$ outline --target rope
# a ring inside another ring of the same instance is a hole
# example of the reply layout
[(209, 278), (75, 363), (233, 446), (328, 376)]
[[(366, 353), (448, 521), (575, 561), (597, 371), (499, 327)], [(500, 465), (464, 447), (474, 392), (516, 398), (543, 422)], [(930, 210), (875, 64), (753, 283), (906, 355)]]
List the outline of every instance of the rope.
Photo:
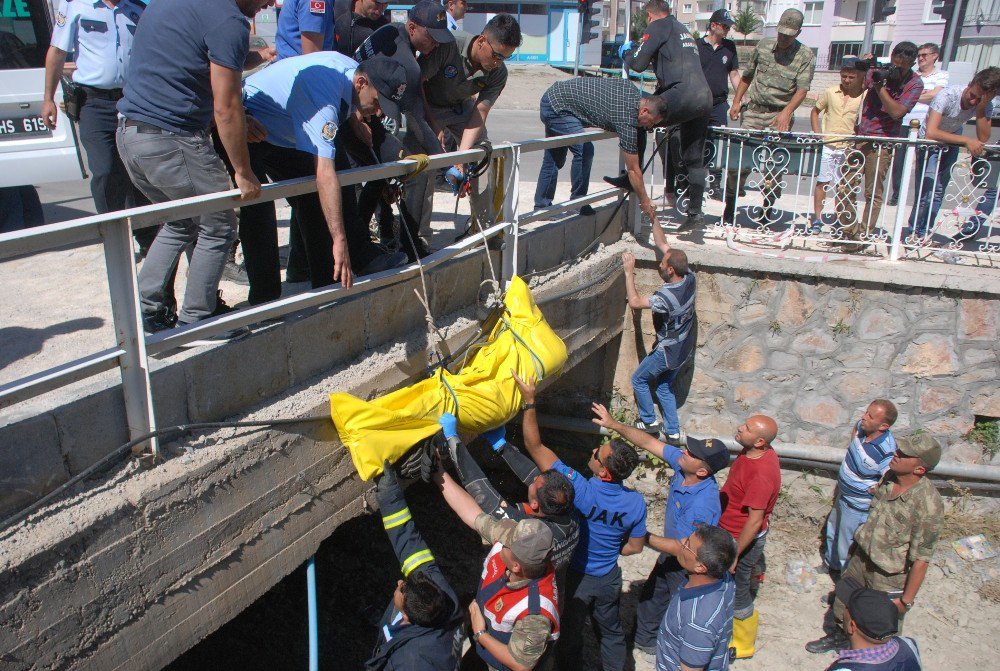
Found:
[(424, 153), (413, 154), (403, 157), (403, 160), (412, 160), (417, 162), (417, 165), (412, 172), (398, 177), (401, 182), (405, 182), (410, 180), (425, 170), (428, 166), (430, 161), (430, 157)]
[(435, 324), (429, 304), (428, 293), (423, 265), (417, 246), (407, 221), (409, 219), (408, 212), (404, 213), (405, 206), (401, 197), (399, 203), (400, 215), (402, 220), (400, 228), (404, 230), (414, 255), (417, 264), (422, 290), (413, 289), (425, 312), (425, 321), (427, 328), (428, 356), (428, 366), (433, 366), (432, 356), (439, 361), (443, 358), (443, 350), (441, 346), (445, 339), (439, 328)]
[(518, 343), (520, 343), (528, 352), (532, 358), (533, 367), (535, 371), (536, 379), (541, 381), (545, 376), (545, 367), (541, 360), (534, 352), (528, 344), (515, 332), (506, 318), (501, 317), (504, 327), (508, 330)]

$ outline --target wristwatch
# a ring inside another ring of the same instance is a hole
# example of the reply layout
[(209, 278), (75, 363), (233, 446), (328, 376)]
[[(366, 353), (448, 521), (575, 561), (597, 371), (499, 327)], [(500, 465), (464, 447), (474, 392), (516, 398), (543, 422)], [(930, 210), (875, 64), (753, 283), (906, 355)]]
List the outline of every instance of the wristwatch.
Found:
[(900, 602), (903, 606), (906, 611), (910, 610), (913, 606), (915, 601), (915, 597), (908, 603), (900, 596), (899, 598)]
[(536, 409), (536, 405), (535, 401), (530, 403), (524, 403), (522, 406), (522, 411), (530, 409)]
[(472, 639), (474, 643), (478, 643), (480, 637), (485, 634), (489, 632), (486, 628), (474, 633), (472, 637)]

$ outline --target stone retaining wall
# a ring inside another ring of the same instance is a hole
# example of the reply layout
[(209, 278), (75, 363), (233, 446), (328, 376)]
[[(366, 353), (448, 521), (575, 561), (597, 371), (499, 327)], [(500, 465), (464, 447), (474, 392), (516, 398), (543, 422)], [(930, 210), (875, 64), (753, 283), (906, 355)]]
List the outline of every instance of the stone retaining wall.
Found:
[[(959, 438), (970, 431), (977, 416), (1000, 417), (1000, 303), (992, 277), (984, 274), (980, 283), (968, 283), (985, 292), (907, 286), (898, 266), (873, 267), (875, 272), (856, 273), (859, 279), (809, 277), (783, 271), (764, 272), (728, 267), (703, 254), (693, 260), (699, 284), (697, 306), (699, 322), (698, 349), (688, 397), (680, 412), (682, 427), (692, 432), (731, 435), (736, 425), (749, 414), (765, 413), (779, 421), (781, 442), (843, 446), (850, 427), (873, 398), (888, 397), (901, 411), (894, 430), (926, 429), (952, 446), (944, 458), (972, 463), (982, 458), (981, 450), (962, 444)], [(631, 319), (626, 318), (623, 353), (615, 383), (626, 397), (631, 397), (630, 375), (640, 353)], [(638, 279), (640, 293), (651, 291), (661, 282), (650, 264), (643, 268)], [(642, 342), (648, 347), (654, 336), (648, 310), (641, 321)], [(814, 263), (808, 272), (824, 272), (820, 265)], [(883, 282), (861, 279), (882, 276)]]

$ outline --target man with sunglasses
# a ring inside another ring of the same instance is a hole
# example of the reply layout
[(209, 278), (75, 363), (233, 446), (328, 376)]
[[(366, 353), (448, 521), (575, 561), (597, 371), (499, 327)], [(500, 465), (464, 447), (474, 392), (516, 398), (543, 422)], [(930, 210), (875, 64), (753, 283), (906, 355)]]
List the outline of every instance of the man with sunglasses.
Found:
[[(721, 514), (719, 491), (714, 475), (729, 465), (729, 452), (722, 441), (714, 439), (702, 440), (686, 437), (686, 448), (679, 448), (665, 443), (644, 431), (615, 420), (604, 405), (593, 403), (592, 409), (595, 416), (594, 423), (614, 431), (633, 444), (670, 465), (674, 472), (668, 487), (663, 536), (668, 539), (680, 540), (690, 537), (700, 525), (717, 525)], [(688, 574), (684, 566), (672, 555), (664, 553), (657, 560), (640, 594), (636, 615), (635, 648), (648, 655), (655, 655), (659, 628), (672, 597), (686, 581)]]
[(553, 469), (562, 473), (572, 482), (575, 490), (574, 504), (581, 517), (581, 541), (572, 557), (565, 584), (562, 636), (556, 650), (559, 669), (579, 668), (581, 664), (582, 634), (588, 614), (597, 625), (603, 671), (619, 671), (625, 667), (627, 652), (620, 616), (622, 573), (617, 557), (642, 552), (646, 534), (646, 504), (642, 495), (624, 486), (623, 481), (630, 476), (638, 462), (638, 456), (633, 448), (623, 441), (614, 440), (594, 448), (587, 466), (592, 477), (587, 477), (568, 466), (541, 441), (535, 408), (535, 385), (533, 381), (524, 381), (512, 372), (525, 404), (522, 427), (525, 449), (539, 469)]
[(709, 525), (699, 525), (687, 538), (677, 539), (648, 535), (647, 543), (651, 548), (673, 556), (684, 571), (685, 579), (671, 598), (659, 627), (656, 643), (656, 669), (663, 671), (725, 671), (729, 668), (730, 656), (729, 644), (733, 632), (735, 584), (729, 570), (736, 557), (737, 549), (733, 537), (723, 529)]
[[(908, 436), (897, 437), (895, 454), (885, 475), (875, 491), (867, 521), (856, 531), (854, 551), (839, 582), (849, 581), (865, 588), (888, 592), (897, 609), (901, 631), (903, 619), (915, 602), (917, 594), (926, 576), (942, 528), (944, 509), (943, 502), (934, 485), (926, 476), (940, 461), (942, 448), (936, 439), (922, 431)], [(827, 617), (823, 623), (828, 635), (806, 644), (806, 650), (812, 653), (823, 653), (850, 648), (850, 642), (842, 629)], [(845, 607), (838, 582), (838, 595), (832, 607), (833, 620), (843, 623)]]
[(425, 669), (452, 671), (456, 668), (464, 638), (462, 613), (456, 596), (415, 524), (393, 467), (387, 460), (375, 490), (382, 522), (401, 567), (402, 576), (379, 624), (377, 642), (372, 657), (365, 665), (366, 669), (400, 670)]
[[(507, 84), (508, 72), (505, 63), (522, 43), (521, 30), (516, 19), (508, 14), (496, 14), (478, 36), (455, 30), (455, 44), (443, 45), (428, 55), (421, 55), (419, 60), (425, 80), (423, 91), (428, 104), (429, 120), (444, 145), (445, 133), (450, 133), (455, 137), (458, 151), (468, 150), (487, 138), (486, 121), (493, 106)], [(471, 182), (470, 195), (472, 214), (484, 228), (494, 222), (491, 181), (488, 174), (484, 176), (485, 188), (482, 194), (478, 178)], [(433, 201), (433, 188), (426, 188), (422, 194), (416, 189), (410, 190), (406, 203), (411, 212), (421, 212), (420, 231), (428, 230)], [(459, 164), (454, 167), (462, 181), (468, 179), (466, 165)], [(418, 202), (422, 197), (423, 205)]]

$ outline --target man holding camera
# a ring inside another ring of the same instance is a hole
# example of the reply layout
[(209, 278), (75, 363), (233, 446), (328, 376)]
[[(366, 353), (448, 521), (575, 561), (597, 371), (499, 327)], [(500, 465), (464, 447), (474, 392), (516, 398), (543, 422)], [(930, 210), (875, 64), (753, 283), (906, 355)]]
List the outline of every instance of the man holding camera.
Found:
[[(891, 61), (888, 66), (880, 66), (870, 54), (865, 55), (856, 67), (867, 70), (865, 85), (866, 94), (857, 126), (857, 135), (891, 138), (898, 137), (904, 116), (914, 107), (923, 90), (923, 81), (912, 70), (918, 51), (916, 43), (906, 41), (898, 43), (892, 50)], [(855, 159), (863, 162), (862, 170), (854, 171), (841, 183), (843, 208), (840, 214), (840, 222), (845, 240), (860, 241), (862, 234), (870, 235), (881, 212), (886, 178), (892, 161), (892, 144), (867, 140), (856, 142), (855, 149), (861, 156)], [(857, 216), (854, 199), (859, 177), (863, 171), (865, 184), (864, 197), (866, 209), (861, 218)], [(854, 243), (841, 243), (844, 252), (860, 252), (861, 245)]]

